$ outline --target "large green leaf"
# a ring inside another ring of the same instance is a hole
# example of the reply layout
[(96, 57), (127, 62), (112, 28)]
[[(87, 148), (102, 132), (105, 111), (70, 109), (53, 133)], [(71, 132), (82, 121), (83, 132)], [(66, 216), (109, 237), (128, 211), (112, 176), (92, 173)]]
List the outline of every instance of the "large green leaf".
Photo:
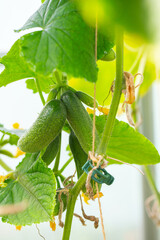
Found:
[[(158, 152), (153, 144), (145, 137), (126, 123), (122, 121), (119, 121), (116, 119), (111, 137), (109, 143), (107, 150), (107, 155), (113, 158), (114, 158), (118, 159), (127, 163), (133, 164), (144, 165), (156, 164), (160, 162), (160, 157)], [(106, 116), (97, 116), (96, 119), (96, 127), (101, 137), (104, 127), (106, 120)], [(109, 160), (110, 163), (117, 163), (119, 162)]]
[(3, 222), (6, 222), (11, 224), (24, 226), (25, 225), (30, 225), (33, 223), (38, 223), (47, 221), (51, 220), (55, 204), (56, 187), (56, 183), (55, 178), (53, 173), (37, 155), (39, 154), (27, 154), (23, 161), (18, 165), (14, 174), (14, 179), (10, 179), (6, 180), (7, 186), (4, 188), (0, 187), (0, 204), (2, 205), (11, 204), (15, 204), (20, 202), (27, 201), (28, 202), (28, 206), (26, 210), (17, 214), (5, 216), (2, 218)]
[(11, 48), (9, 52), (4, 56), (0, 59), (0, 63), (4, 65), (5, 67), (4, 71), (0, 74), (0, 87), (5, 86), (8, 84), (22, 79), (30, 78), (32, 78), (27, 80), (27, 84), (28, 88), (34, 90), (32, 91), (37, 92), (36, 86), (33, 78), (37, 78), (41, 87), (41, 90), (47, 93), (49, 92), (51, 88), (54, 84), (54, 79), (45, 77), (34, 72), (34, 70), (31, 70), (29, 66), (22, 56), (20, 56), (20, 40), (17, 40)]
[[(46, 0), (41, 6), (38, 11), (33, 14), (26, 23), (19, 31), (34, 28), (39, 28), (34, 32), (30, 33), (21, 37), (21, 49), (23, 56), (30, 65), (31, 68), (38, 73), (46, 75), (49, 75), (56, 69), (75, 77), (81, 77), (95, 83), (97, 79), (97, 68), (95, 60), (95, 30), (86, 24), (80, 15), (72, 1), (66, 0), (58, 1), (60, 0)], [(98, 36), (98, 59), (103, 56), (105, 51), (109, 51), (114, 44), (113, 41), (113, 33), (104, 38), (100, 33)]]

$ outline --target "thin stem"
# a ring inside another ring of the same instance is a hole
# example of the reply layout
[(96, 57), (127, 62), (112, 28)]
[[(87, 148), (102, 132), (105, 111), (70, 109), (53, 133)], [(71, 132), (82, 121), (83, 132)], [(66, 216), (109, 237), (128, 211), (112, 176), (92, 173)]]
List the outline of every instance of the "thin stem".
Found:
[(56, 158), (53, 170), (53, 172), (57, 172), (58, 170), (60, 160), (61, 146), (61, 133), (60, 136), (60, 143), (58, 152)]
[(43, 105), (45, 105), (45, 100), (42, 93), (38, 79), (36, 77), (35, 81), (37, 89), (39, 93), (39, 95), (41, 99)]
[(69, 200), (67, 205), (67, 209), (65, 222), (63, 235), (62, 240), (69, 240), (70, 236), (72, 221), (74, 210), (75, 203), (77, 199), (77, 197), (85, 183), (87, 178), (87, 174), (85, 173), (83, 173), (71, 191), (70, 190)]
[(111, 136), (113, 127), (114, 125), (115, 119), (119, 104), (122, 91), (123, 72), (123, 32), (121, 28), (117, 26), (116, 37), (116, 77), (114, 94), (113, 96), (111, 105), (107, 120), (105, 125), (102, 138), (97, 152), (100, 154), (106, 154), (107, 147)]
[(71, 157), (62, 167), (56, 174), (58, 175), (61, 174), (70, 163), (73, 159), (73, 157)]
[(57, 82), (57, 83), (61, 84), (61, 81), (58, 71), (56, 71), (54, 72)]
[(0, 166), (6, 170), (8, 172), (14, 171), (1, 159), (0, 160)]
[(156, 186), (155, 182), (151, 173), (151, 171), (149, 167), (150, 166), (144, 166), (144, 170), (148, 181), (151, 188), (157, 199), (157, 200), (160, 208), (160, 194)]
[(9, 157), (14, 158), (14, 155), (10, 152), (9, 151), (4, 149), (0, 149), (0, 154), (2, 154)]

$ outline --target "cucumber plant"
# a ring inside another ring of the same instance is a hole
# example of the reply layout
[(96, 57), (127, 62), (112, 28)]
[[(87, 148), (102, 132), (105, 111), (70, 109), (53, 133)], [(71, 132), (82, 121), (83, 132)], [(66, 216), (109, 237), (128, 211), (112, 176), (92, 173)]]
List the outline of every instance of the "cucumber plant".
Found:
[[(59, 224), (63, 227), (61, 219), (62, 214), (66, 209), (66, 215), (62, 240), (69, 240), (76, 201), (78, 196), (82, 191), (88, 199), (93, 199), (98, 192), (95, 181), (91, 178), (92, 197), (88, 192), (87, 186), (88, 176), (83, 167), (90, 156), (93, 163), (102, 177), (99, 181), (98, 187), (100, 191), (103, 181), (102, 172), (107, 173), (113, 181), (114, 178), (105, 171), (102, 171), (102, 166), (105, 167), (105, 159), (110, 164), (124, 163), (129, 164), (145, 165), (148, 179), (154, 190), (158, 203), (160, 203), (159, 193), (147, 166), (160, 163), (160, 156), (154, 145), (145, 137), (127, 123), (116, 119), (118, 108), (121, 102), (122, 91), (126, 85), (124, 74), (124, 32), (128, 30), (148, 41), (152, 41), (150, 23), (147, 24), (146, 19), (141, 17), (143, 11), (144, 16), (149, 16), (149, 9), (139, 1), (129, 1), (123, 0), (120, 6), (117, 1), (91, 1), (65, 0), (45, 0), (40, 7), (17, 32), (21, 32), (29, 29), (30, 33), (25, 34), (16, 41), (7, 54), (0, 59), (0, 63), (6, 68), (0, 73), (0, 87), (22, 79), (26, 79), (27, 88), (32, 89), (34, 93), (38, 92), (44, 106), (41, 112), (31, 127), (23, 133), (23, 131), (10, 131), (1, 126), (0, 131), (2, 135), (0, 142), (0, 154), (7, 154), (7, 150), (2, 149), (4, 145), (11, 142), (10, 138), (17, 138), (14, 142), (26, 155), (13, 171), (0, 160), (0, 165), (10, 173), (1, 179), (0, 188), (0, 208), (10, 205), (14, 207), (21, 202), (23, 207), (2, 215), (2, 221), (19, 226), (25, 226), (47, 221), (54, 222), (54, 217), (59, 215)], [(102, 94), (105, 85), (109, 91), (114, 80), (113, 94), (108, 116), (100, 113), (96, 109), (107, 96)], [(62, 130), (69, 134), (68, 150), (70, 159), (59, 169), (61, 149)], [(115, 78), (105, 82), (101, 76), (101, 62), (105, 63), (105, 67), (109, 73), (112, 61), (116, 62)], [(77, 182), (72, 167), (70, 170), (71, 176), (64, 176), (63, 170), (74, 160), (77, 175)], [(86, 18), (86, 4), (93, 4), (95, 10), (91, 19), (88, 6), (88, 18)], [(93, 91), (96, 82), (99, 93), (97, 102), (93, 95)], [(94, 109), (92, 115), (87, 112), (86, 105)], [(140, 63), (136, 59), (132, 69)], [(46, 102), (42, 93), (48, 93)], [(10, 136), (9, 140), (4, 139), (5, 134)], [(99, 6), (103, 12), (102, 17), (99, 13)], [(86, 92), (81, 90), (87, 86)], [(50, 168), (52, 162), (55, 167)], [(80, 85), (76, 85), (78, 79)], [(84, 217), (86, 216), (82, 210)]]

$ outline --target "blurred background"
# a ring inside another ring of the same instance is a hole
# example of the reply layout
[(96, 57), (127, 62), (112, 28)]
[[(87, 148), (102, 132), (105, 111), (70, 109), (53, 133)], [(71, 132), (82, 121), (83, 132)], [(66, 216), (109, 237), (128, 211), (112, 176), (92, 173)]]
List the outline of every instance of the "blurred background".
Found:
[[(145, 213), (144, 205), (144, 201), (146, 197), (150, 196), (150, 192), (145, 179), (140, 173), (133, 168), (125, 165), (121, 166), (116, 165), (108, 167), (110, 172), (115, 178), (115, 182), (111, 187), (103, 186), (102, 191), (104, 195), (101, 199), (106, 235), (108, 240), (156, 240), (160, 239), (160, 231), (152, 222)], [(5, 87), (0, 88), (0, 123), (5, 125), (6, 128), (12, 128), (13, 123), (18, 122), (22, 128), (27, 129), (33, 122), (43, 107), (38, 94), (33, 94), (32, 91), (26, 88), (25, 79), (11, 84)], [(153, 74), (153, 66), (160, 64), (159, 59), (160, 54), (156, 47), (154, 53), (156, 61), (154, 65), (153, 61), (148, 61), (146, 77), (150, 82), (142, 88), (142, 97), (139, 104), (140, 109), (143, 119), (143, 124), (140, 129), (155, 145), (160, 152), (160, 146), (159, 142), (160, 136), (160, 109), (159, 105), (160, 101), (160, 86), (157, 75)], [(8, 0), (4, 1), (0, 0), (0, 54), (2, 55), (8, 51), (12, 45), (21, 35), (14, 32), (14, 29), (20, 28), (26, 21), (37, 9), (41, 4), (40, 0), (29, 0), (25, 1), (17, 0), (12, 1)], [(14, 239), (18, 240), (41, 239), (37, 232), (35, 225), (28, 227), (23, 227), (21, 231), (16, 231), (14, 226), (0, 222), (1, 239), (4, 240)], [(83, 227), (77, 218), (74, 218), (72, 227), (71, 240), (90, 239), (94, 240), (98, 239), (102, 239), (101, 226), (95, 231), (92, 223), (88, 222), (86, 227)], [(62, 235), (62, 230), (57, 223), (57, 228), (55, 232), (51, 230), (48, 223), (44, 223), (39, 225), (41, 233), (47, 240), (56, 239), (61, 239)], [(129, 64), (134, 58), (133, 54), (138, 54), (140, 50), (139, 46), (134, 45), (138, 52), (132, 51), (129, 56), (129, 42), (135, 42), (135, 38), (130, 41), (126, 36), (126, 60), (126, 71), (130, 70)], [(90, 205), (83, 204), (87, 214), (99, 216), (98, 205), (97, 199), (95, 202), (90, 201)], [(66, 151), (65, 152), (68, 135), (64, 133), (62, 145), (61, 166), (68, 158)], [(17, 159), (4, 159), (12, 169), (17, 165), (21, 158)], [(159, 172), (160, 168), (158, 164), (154, 170), (157, 180), (157, 186), (160, 187), (160, 176)], [(81, 214), (80, 209), (80, 203), (78, 199), (77, 202), (75, 212)], [(69, 168), (66, 169), (66, 176), (72, 174)], [(102, 74), (106, 66), (100, 63)], [(0, 174), (1, 175), (6, 173), (1, 167)], [(15, 154), (16, 148), (12, 147), (11, 150)], [(119, 118), (125, 120), (125, 116), (123, 115)], [(0, 66), (0, 72), (4, 68)], [(150, 91), (146, 91), (150, 86)], [(99, 91), (104, 90), (99, 88)]]

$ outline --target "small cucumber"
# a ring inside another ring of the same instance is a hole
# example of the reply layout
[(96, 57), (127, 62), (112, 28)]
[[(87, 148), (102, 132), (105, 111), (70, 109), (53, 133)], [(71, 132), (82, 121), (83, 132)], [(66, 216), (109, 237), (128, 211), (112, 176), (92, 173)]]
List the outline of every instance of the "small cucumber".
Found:
[(55, 158), (58, 152), (60, 143), (60, 135), (58, 135), (48, 146), (45, 152), (42, 157), (43, 161), (48, 165), (50, 165), (50, 164)]
[(31, 153), (33, 152), (37, 152), (41, 150), (45, 147), (49, 145), (57, 136), (61, 131), (66, 119), (66, 110), (64, 104), (59, 100), (53, 100), (48, 103), (45, 106), (39, 115), (37, 119), (33, 124), (29, 130), (25, 132), (25, 134), (20, 138), (18, 142), (18, 146), (22, 151)]
[[(70, 91), (66, 91), (61, 97), (64, 104), (66, 108), (67, 112), (67, 119), (79, 142), (84, 151), (88, 154), (88, 152), (92, 150), (92, 121), (90, 117), (85, 108), (79, 99), (74, 93)], [(96, 132), (96, 137), (95, 146), (97, 146), (99, 141), (99, 139), (97, 134)]]
[[(94, 106), (94, 98), (87, 94), (83, 92), (79, 91), (78, 91), (75, 93), (78, 98), (85, 104), (88, 106), (93, 108)], [(98, 103), (96, 100), (96, 107), (98, 107)]]
[(72, 131), (69, 137), (69, 143), (71, 151), (73, 155), (75, 164), (76, 166), (77, 173), (78, 179), (82, 174), (83, 173), (82, 166), (86, 163), (88, 156), (84, 151), (81, 146), (77, 138), (73, 132), (74, 131)]
[[(56, 204), (54, 208), (53, 215), (53, 216), (57, 216), (59, 214), (60, 206), (60, 202), (58, 198), (58, 197), (60, 193), (58, 191), (56, 194)], [(63, 211), (65, 211), (67, 206), (67, 195), (63, 193), (61, 195), (61, 199), (63, 202)]]
[(50, 101), (55, 99), (60, 89), (61, 88), (54, 88), (49, 92), (48, 97), (46, 102), (48, 103)]
[(107, 52), (105, 52), (104, 56), (99, 60), (106, 61), (111, 61), (115, 60), (116, 56), (116, 54), (113, 49), (111, 49)]

